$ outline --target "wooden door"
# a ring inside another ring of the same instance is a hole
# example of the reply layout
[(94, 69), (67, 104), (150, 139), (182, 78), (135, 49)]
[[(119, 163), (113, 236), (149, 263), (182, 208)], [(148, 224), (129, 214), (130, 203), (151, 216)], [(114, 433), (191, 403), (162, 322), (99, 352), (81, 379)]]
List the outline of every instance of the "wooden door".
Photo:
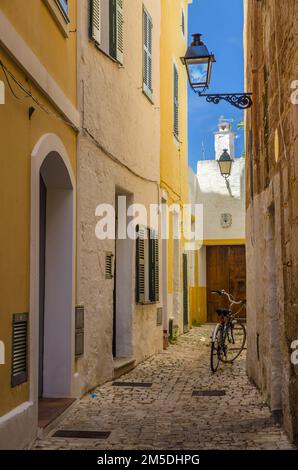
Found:
[[(207, 318), (209, 322), (217, 322), (218, 318), (216, 313), (216, 309), (222, 307), (228, 307), (228, 302), (225, 298), (211, 294), (211, 290), (220, 290), (224, 289), (235, 297), (236, 300), (246, 298), (246, 270), (245, 245), (237, 246), (213, 246), (207, 247), (206, 265), (207, 275)], [(245, 317), (247, 311), (243, 310), (241, 317)]]

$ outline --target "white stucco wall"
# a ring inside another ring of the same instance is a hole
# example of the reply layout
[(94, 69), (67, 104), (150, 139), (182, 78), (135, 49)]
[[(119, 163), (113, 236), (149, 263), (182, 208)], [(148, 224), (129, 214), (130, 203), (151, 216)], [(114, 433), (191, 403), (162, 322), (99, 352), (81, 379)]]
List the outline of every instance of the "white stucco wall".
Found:
[[(245, 193), (244, 189), (245, 159), (240, 157), (234, 161), (231, 176), (229, 179), (231, 190), (233, 197), (230, 195), (224, 179), (220, 173), (217, 161), (199, 161), (197, 167), (197, 182), (192, 192), (197, 203), (203, 204), (204, 216), (204, 240), (245, 239)], [(232, 218), (232, 225), (228, 228), (222, 228), (221, 223), (221, 214), (231, 214)], [(193, 188), (195, 183), (192, 183)]]
[(78, 52), (80, 89), (79, 104), (82, 115), (84, 131), (79, 135), (78, 169), (78, 294), (77, 303), (85, 306), (85, 355), (78, 360), (77, 369), (80, 379), (80, 393), (84, 392), (107, 380), (112, 380), (114, 367), (112, 351), (113, 321), (113, 299), (114, 279), (105, 279), (105, 252), (112, 252), (119, 263), (117, 271), (117, 314), (123, 315), (116, 324), (117, 334), (121, 339), (116, 351), (121, 355), (133, 357), (137, 363), (162, 349), (163, 341), (163, 325), (157, 326), (157, 309), (161, 304), (138, 305), (135, 300), (136, 278), (135, 262), (136, 246), (134, 241), (126, 247), (119, 243), (115, 252), (115, 240), (98, 240), (95, 235), (95, 227), (98, 219), (95, 215), (96, 206), (103, 203), (115, 206), (116, 194), (128, 194), (130, 202), (142, 204), (148, 209), (150, 204), (158, 204), (160, 195), (158, 187), (160, 178), (160, 71), (159, 66), (160, 4), (154, 0), (147, 0), (146, 7), (153, 19), (153, 102), (149, 101), (142, 91), (143, 64), (142, 37), (142, 2), (132, 0), (124, 3), (124, 62), (121, 66), (98, 50), (88, 38), (88, 1), (79, 2), (79, 21), (81, 26)]

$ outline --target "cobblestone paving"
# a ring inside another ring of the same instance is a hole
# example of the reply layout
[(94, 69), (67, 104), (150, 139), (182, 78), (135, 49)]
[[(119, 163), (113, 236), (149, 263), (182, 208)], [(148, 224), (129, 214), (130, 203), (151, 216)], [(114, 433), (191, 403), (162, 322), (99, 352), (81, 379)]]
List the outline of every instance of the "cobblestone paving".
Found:
[[(94, 395), (88, 394), (80, 400), (59, 425), (59, 429), (111, 431), (110, 437), (106, 440), (82, 440), (51, 437), (54, 431), (43, 440), (38, 440), (33, 444), (34, 449), (198, 449), (288, 449), (292, 448), (282, 429), (273, 421), (269, 409), (263, 402), (257, 390), (248, 380), (245, 371), (245, 354), (232, 365), (222, 365), (214, 376), (209, 369), (209, 342), (211, 327), (207, 325), (196, 328), (181, 338), (166, 351), (151, 358), (120, 379), (121, 381), (152, 382), (152, 388), (120, 388), (108, 383), (96, 389)], [(226, 390), (226, 395), (222, 397), (192, 397), (193, 390), (207, 390)]]

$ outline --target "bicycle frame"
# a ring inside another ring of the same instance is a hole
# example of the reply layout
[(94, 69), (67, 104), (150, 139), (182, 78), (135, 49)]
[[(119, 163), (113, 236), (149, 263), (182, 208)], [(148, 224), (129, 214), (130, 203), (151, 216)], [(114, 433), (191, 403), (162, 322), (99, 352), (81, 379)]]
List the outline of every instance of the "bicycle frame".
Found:
[[(246, 305), (246, 301), (243, 300), (237, 301), (233, 298), (233, 296), (224, 290), (220, 291), (213, 291), (212, 293), (228, 297), (229, 303), (229, 307), (228, 312), (225, 316), (224, 314), (220, 316), (220, 321), (215, 327), (212, 333), (211, 340), (211, 344), (214, 345), (217, 339), (218, 343), (218, 354), (224, 354), (225, 357), (227, 357), (227, 352), (225, 344), (227, 338), (230, 344), (231, 340), (234, 344), (234, 338), (233, 333), (234, 327), (237, 322), (236, 318)], [(234, 313), (232, 312), (233, 307), (237, 305), (241, 307)], [(211, 356), (213, 353), (213, 347), (212, 345)], [(229, 336), (231, 333), (231, 337)]]

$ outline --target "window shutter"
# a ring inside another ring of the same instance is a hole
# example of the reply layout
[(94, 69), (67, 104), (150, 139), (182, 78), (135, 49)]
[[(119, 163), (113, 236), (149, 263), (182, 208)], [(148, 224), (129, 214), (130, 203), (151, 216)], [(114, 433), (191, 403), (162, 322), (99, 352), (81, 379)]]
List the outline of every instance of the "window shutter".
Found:
[(142, 226), (137, 226), (136, 254), (136, 303), (145, 303), (145, 248), (146, 228)]
[(124, 33), (123, 26), (124, 22), (123, 7), (123, 1), (125, 0), (117, 0), (116, 11), (116, 31), (117, 35), (116, 40), (116, 45), (117, 49), (116, 53), (117, 59), (119, 63), (123, 64), (124, 42)]
[(109, 48), (109, 55), (115, 59), (117, 58), (117, 5), (116, 0), (109, 0), (109, 25), (110, 23), (109, 30), (109, 43), (110, 41)]
[(185, 35), (185, 16), (184, 9), (182, 9), (182, 31), (184, 37)]
[(151, 302), (159, 302), (159, 249), (158, 232), (151, 230), (150, 233), (149, 256), (149, 298)]
[(179, 79), (177, 66), (174, 63), (174, 94), (173, 92), (174, 98), (173, 106), (174, 110), (174, 133), (178, 138), (179, 132)]
[(102, 43), (101, 42), (101, 0), (90, 0), (90, 37), (98, 44)]
[(183, 253), (183, 313), (184, 327), (188, 326), (189, 319), (188, 316), (188, 262), (187, 255)]
[(155, 251), (155, 301), (158, 302), (159, 300), (159, 244), (158, 235), (157, 233), (157, 237), (154, 241)]
[(152, 20), (148, 12), (144, 8), (143, 13), (143, 41), (144, 45), (143, 62), (143, 87), (145, 92), (150, 96), (152, 96), (153, 89), (152, 84), (152, 35), (153, 25)]

